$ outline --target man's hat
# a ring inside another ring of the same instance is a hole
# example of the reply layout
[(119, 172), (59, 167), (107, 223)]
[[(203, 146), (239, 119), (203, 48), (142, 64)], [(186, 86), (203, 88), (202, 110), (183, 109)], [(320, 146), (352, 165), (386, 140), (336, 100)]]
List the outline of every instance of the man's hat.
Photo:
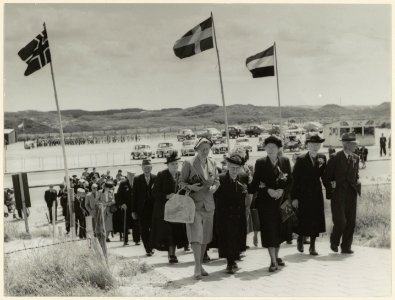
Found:
[(88, 170), (88, 167), (85, 167), (84, 170)]
[(81, 188), (78, 188), (77, 191), (77, 193), (81, 193), (82, 195), (82, 193), (85, 194), (85, 189)]
[(105, 187), (109, 187), (110, 188), (114, 187), (114, 182), (110, 180), (105, 182)]
[(73, 178), (77, 178), (79, 176), (75, 175), (72, 175)]
[(120, 169), (119, 168), (118, 173), (123, 171)]
[(278, 148), (282, 147), (282, 143), (281, 139), (274, 135), (272, 135), (268, 137), (264, 140), (264, 144), (265, 146), (271, 143), (277, 145)]
[(201, 145), (205, 143), (209, 144), (211, 148), (213, 146), (213, 142), (210, 139), (203, 137), (199, 139), (196, 143), (194, 147), (194, 150), (197, 150), (200, 146)]
[(245, 165), (244, 164), (244, 161), (241, 156), (237, 154), (234, 154), (229, 157), (224, 158), (230, 163), (235, 164), (241, 166)]
[(179, 158), (177, 153), (176, 152), (172, 152), (174, 153), (170, 153), (172, 154), (168, 156), (167, 155), (165, 164), (169, 164), (169, 163), (180, 160), (180, 158)]
[(152, 165), (151, 162), (151, 160), (149, 159), (143, 159), (142, 164), (142, 166), (148, 166)]
[(358, 143), (357, 139), (356, 141), (356, 136), (354, 132), (347, 132), (349, 133), (344, 133), (341, 137), (340, 141), (345, 142), (353, 142)]
[(317, 134), (311, 133), (309, 133), (306, 135), (306, 139), (305, 143), (307, 144), (308, 143), (322, 143), (326, 140), (322, 138)]

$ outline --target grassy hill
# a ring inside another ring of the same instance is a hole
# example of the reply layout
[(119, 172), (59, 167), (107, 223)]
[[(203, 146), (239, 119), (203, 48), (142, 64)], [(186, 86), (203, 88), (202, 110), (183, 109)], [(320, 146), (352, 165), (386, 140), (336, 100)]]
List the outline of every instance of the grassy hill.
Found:
[[(137, 108), (99, 111), (69, 110), (62, 111), (62, 118), (65, 132), (72, 132), (102, 130), (112, 130), (142, 128), (189, 127), (204, 125), (214, 127), (224, 124), (224, 113), (222, 105), (204, 104), (184, 109), (174, 108), (155, 110), (145, 110)], [(385, 121), (389, 121), (391, 117), (391, 105), (388, 101), (376, 106), (341, 106), (332, 104), (321, 106), (288, 106), (282, 107), (282, 116), (284, 121), (293, 120), (297, 122), (316, 121), (328, 123), (342, 119), (372, 119), (379, 123)], [(58, 131), (58, 120), (56, 110), (47, 112), (28, 110), (29, 111), (5, 112), (5, 128), (16, 128), (23, 120), (25, 125), (25, 133), (45, 133)], [(275, 122), (279, 121), (279, 107), (271, 106), (237, 105), (229, 105), (227, 109), (229, 124), (241, 124)]]

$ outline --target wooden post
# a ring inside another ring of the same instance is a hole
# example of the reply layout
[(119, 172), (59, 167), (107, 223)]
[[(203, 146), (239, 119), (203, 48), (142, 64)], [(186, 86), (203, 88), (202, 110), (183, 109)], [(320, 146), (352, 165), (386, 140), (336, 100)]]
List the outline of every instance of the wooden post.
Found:
[(23, 184), (22, 173), (19, 173), (18, 175), (19, 179), (19, 183), (21, 195), (21, 199), (22, 203), (23, 213), (25, 224), (25, 228), (27, 233), (29, 233), (29, 229), (28, 220), (27, 212), (25, 200), (25, 196), (23, 188)]
[(276, 44), (274, 41), (274, 50), (276, 74), (277, 88), (277, 96), (279, 109), (280, 125), (280, 136), (282, 133), (282, 116), (281, 107), (280, 98), (279, 83), (278, 74), (277, 59), (277, 55)]
[(55, 240), (56, 235), (55, 231), (56, 221), (56, 214), (57, 216), (56, 206), (55, 204), (57, 200), (55, 200), (54, 202), (53, 200), (52, 207), (52, 218), (53, 216), (52, 222), (53, 236), (53, 240)]

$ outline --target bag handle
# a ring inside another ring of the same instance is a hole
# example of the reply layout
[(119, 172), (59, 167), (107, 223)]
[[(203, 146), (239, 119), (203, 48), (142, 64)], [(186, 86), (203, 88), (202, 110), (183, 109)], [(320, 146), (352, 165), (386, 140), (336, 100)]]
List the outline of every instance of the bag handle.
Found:
[(184, 188), (180, 188), (177, 192), (176, 194), (178, 194), (183, 190), (187, 191), (186, 192), (185, 195), (188, 196), (189, 196), (190, 192), (190, 190), (185, 188), (184, 186)]

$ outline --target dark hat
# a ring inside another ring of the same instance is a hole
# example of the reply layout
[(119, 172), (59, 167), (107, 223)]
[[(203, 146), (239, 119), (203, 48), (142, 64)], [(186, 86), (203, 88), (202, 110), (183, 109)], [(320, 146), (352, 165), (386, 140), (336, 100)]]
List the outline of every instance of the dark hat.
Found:
[(277, 145), (278, 148), (282, 147), (282, 143), (281, 139), (275, 136), (276, 135), (272, 135), (268, 137), (264, 140), (264, 144), (265, 146), (271, 143)]
[(244, 165), (244, 161), (240, 155), (235, 154), (225, 158), (229, 163), (237, 164), (236, 165), (242, 166)]
[(118, 173), (123, 171), (120, 169), (119, 168)]
[(308, 133), (306, 136), (306, 144), (310, 142), (311, 143), (322, 143), (326, 140), (322, 138), (317, 134)]
[(110, 188), (114, 187), (114, 182), (110, 180), (105, 182), (105, 187), (109, 187)]
[(151, 162), (151, 160), (149, 159), (143, 159), (142, 164), (142, 166), (147, 166), (148, 164), (148, 166), (152, 165)]
[(84, 170), (88, 170), (88, 167), (85, 167)]
[(166, 157), (166, 161), (165, 164), (168, 164), (172, 162), (180, 160), (180, 158), (178, 156), (177, 152), (172, 152), (174, 153), (170, 153), (172, 154)]
[(356, 136), (354, 132), (348, 132), (350, 133), (345, 133), (342, 135), (340, 140), (343, 142), (354, 142), (358, 143), (357, 139), (356, 141)]
[(79, 176), (75, 175), (72, 175), (73, 178), (77, 178)]
[(194, 150), (197, 150), (201, 144), (206, 143), (210, 145), (211, 148), (213, 146), (213, 142), (210, 139), (203, 137), (199, 139), (196, 143), (194, 147)]

